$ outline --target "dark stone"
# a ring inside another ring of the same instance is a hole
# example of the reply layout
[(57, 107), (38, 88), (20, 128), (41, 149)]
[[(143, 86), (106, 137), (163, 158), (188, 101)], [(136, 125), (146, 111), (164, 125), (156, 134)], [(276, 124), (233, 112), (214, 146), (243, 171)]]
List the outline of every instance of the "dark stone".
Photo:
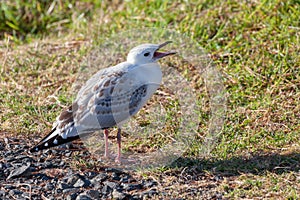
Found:
[(141, 195), (136, 194), (132, 196), (131, 195), (130, 200), (140, 200), (143, 199), (139, 196)]
[(218, 192), (217, 193), (214, 197), (214, 198), (218, 200), (222, 200), (223, 198), (223, 194)]
[(126, 198), (126, 194), (117, 190), (113, 190), (112, 195), (113, 199), (122, 200)]
[(73, 186), (74, 187), (88, 187), (90, 185), (90, 181), (88, 180), (79, 178)]
[(0, 197), (3, 196), (1, 197), (7, 196), (5, 194), (7, 193), (3, 190), (0, 190)]
[(108, 175), (104, 173), (101, 173), (99, 174), (93, 178), (91, 179), (91, 183), (94, 187), (96, 189), (102, 188), (102, 184), (104, 180), (105, 181), (108, 177)]
[(76, 184), (75, 182), (73, 186), (76, 187), (83, 187), (85, 184), (84, 179), (83, 181), (81, 178), (77, 179)]
[(104, 173), (101, 173), (99, 174), (92, 179), (91, 182), (102, 182), (108, 178), (108, 175)]
[(112, 180), (118, 181), (122, 178), (118, 175), (120, 174), (118, 174), (114, 172), (113, 172), (111, 176), (112, 178)]
[(47, 160), (44, 164), (44, 168), (53, 168), (53, 163), (52, 163), (48, 161)]
[(72, 153), (72, 151), (68, 151), (70, 152), (66, 152), (65, 155), (66, 157), (70, 157)]
[(104, 185), (104, 186), (101, 191), (102, 193), (106, 195), (112, 192), (112, 188), (107, 185)]
[(128, 174), (123, 174), (119, 176), (121, 177), (120, 182), (126, 183), (135, 182), (135, 180)]
[(158, 192), (156, 190), (152, 189), (151, 190), (143, 192), (142, 195), (143, 199), (144, 197), (148, 197), (149, 198), (154, 196), (158, 194)]
[(52, 153), (52, 149), (47, 149), (44, 151), (44, 155), (46, 155), (47, 153), (47, 155)]
[(78, 195), (76, 194), (78, 193), (74, 193), (69, 195), (65, 198), (68, 200), (75, 200)]
[(69, 188), (73, 187), (72, 186), (68, 184), (64, 183), (59, 183), (57, 187), (58, 188), (63, 190)]
[(133, 178), (131, 177), (130, 177), (128, 177), (128, 183), (133, 183), (137, 181)]
[(24, 161), (22, 162), (27, 161), (25, 164), (28, 162), (32, 162), (33, 160), (32, 158), (25, 155), (17, 155), (16, 157), (16, 153), (15, 155), (9, 156), (4, 159), (8, 162), (12, 162), (15, 161), (19, 162)]
[(58, 154), (58, 151), (54, 149), (51, 149), (51, 154), (55, 155)]
[(57, 183), (58, 179), (57, 178), (53, 178), (51, 181), (51, 183)]
[(100, 193), (96, 190), (87, 190), (85, 193), (89, 196), (94, 199), (98, 199), (100, 195)]
[(7, 168), (5, 169), (13, 167), (12, 164), (8, 163), (4, 163), (4, 168)]
[(77, 196), (76, 199), (77, 200), (92, 200), (88, 195), (84, 194), (81, 194)]
[(47, 199), (50, 200), (55, 200), (55, 197), (53, 196), (48, 196)]
[(5, 145), (0, 141), (0, 151), (4, 150), (5, 149)]
[(52, 179), (53, 178), (44, 174), (40, 174), (42, 175), (41, 178), (42, 181), (47, 181)]
[(114, 172), (120, 175), (121, 174), (122, 174), (124, 173), (120, 170), (113, 168), (105, 168), (105, 172)]
[(30, 175), (31, 170), (30, 169), (30, 164), (29, 162), (26, 166), (22, 166), (13, 170), (12, 170), (7, 179), (7, 180), (15, 178), (22, 176), (26, 176)]
[(89, 178), (90, 179), (91, 179), (97, 176), (98, 174), (96, 172), (88, 171), (90, 172), (85, 172), (85, 176)]
[(61, 167), (65, 166), (65, 162), (63, 161), (62, 160), (59, 164), (60, 168)]
[(145, 187), (150, 188), (158, 185), (156, 181), (150, 180), (146, 180), (148, 181), (144, 181), (143, 184)]
[(79, 178), (80, 177), (76, 174), (72, 174), (69, 178), (68, 176), (66, 183), (72, 185), (74, 185), (77, 181)]
[(141, 189), (143, 188), (141, 184), (127, 184), (121, 183), (121, 187), (122, 186), (124, 190), (129, 191)]
[(4, 158), (6, 162), (11, 162), (15, 160), (15, 156), (7, 156)]
[(26, 199), (30, 199), (30, 194), (26, 192), (25, 191), (22, 195), (22, 197), (24, 197)]
[(44, 185), (45, 190), (53, 190), (54, 189), (54, 185), (51, 183), (46, 183), (45, 187)]
[(120, 180), (120, 182), (125, 183), (129, 183), (129, 178), (127, 177), (122, 177)]
[(222, 181), (223, 179), (223, 177), (221, 176), (216, 175), (215, 177), (214, 175), (214, 180), (217, 181)]
[(80, 191), (80, 189), (78, 188), (69, 188), (65, 189), (61, 192), (66, 193), (76, 193)]
[(55, 192), (57, 194), (62, 193), (62, 190), (60, 189), (56, 189)]
[(9, 190), (16, 188), (14, 187), (16, 186), (11, 185), (4, 185), (4, 189)]
[(108, 181), (103, 182), (103, 184), (107, 186), (108, 186), (113, 189), (116, 189), (118, 185), (117, 183)]
[(9, 191), (9, 195), (13, 196), (22, 194), (23, 192), (19, 190), (15, 189), (13, 189)]

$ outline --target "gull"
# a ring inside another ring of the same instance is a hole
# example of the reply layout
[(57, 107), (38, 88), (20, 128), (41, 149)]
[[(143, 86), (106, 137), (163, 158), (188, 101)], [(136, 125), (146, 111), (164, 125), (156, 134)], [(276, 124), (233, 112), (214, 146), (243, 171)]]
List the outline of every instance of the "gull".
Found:
[(160, 86), (162, 79), (162, 73), (159, 65), (157, 61), (162, 58), (177, 53), (172, 51), (168, 52), (161, 52), (158, 50), (172, 42), (168, 41), (161, 44), (142, 44), (131, 49), (127, 57), (127, 61), (123, 62), (111, 67), (100, 70), (89, 79), (79, 91), (73, 104), (63, 111), (57, 118), (50, 133), (46, 136), (29, 151), (35, 152), (64, 144), (89, 135), (96, 131), (103, 130), (105, 145), (104, 157), (109, 157), (108, 144), (108, 129), (114, 127), (118, 127), (117, 136), (117, 142), (118, 148), (117, 153), (116, 162), (121, 162), (121, 127), (129, 118), (137, 113), (146, 103)]

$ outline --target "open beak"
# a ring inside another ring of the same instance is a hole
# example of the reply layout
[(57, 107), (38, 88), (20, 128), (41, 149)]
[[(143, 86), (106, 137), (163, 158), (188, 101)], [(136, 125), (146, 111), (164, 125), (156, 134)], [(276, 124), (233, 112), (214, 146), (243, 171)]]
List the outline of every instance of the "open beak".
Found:
[(173, 51), (167, 52), (159, 52), (158, 50), (163, 47), (170, 43), (172, 43), (172, 41), (167, 41), (159, 45), (158, 49), (154, 52), (153, 58), (156, 60), (157, 60), (164, 57), (169, 55), (173, 55), (177, 53)]

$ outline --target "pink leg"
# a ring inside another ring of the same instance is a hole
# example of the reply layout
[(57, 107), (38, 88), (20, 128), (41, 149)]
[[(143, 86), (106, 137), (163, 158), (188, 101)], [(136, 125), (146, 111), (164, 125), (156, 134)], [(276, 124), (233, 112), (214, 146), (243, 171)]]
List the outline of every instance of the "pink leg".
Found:
[(108, 135), (109, 133), (107, 129), (104, 129), (104, 134), (105, 144), (105, 148), (104, 157), (107, 158), (108, 158), (108, 153), (109, 155), (108, 148)]
[(122, 129), (118, 128), (117, 137), (118, 151), (117, 157), (116, 157), (115, 161), (120, 163), (121, 161), (121, 130)]

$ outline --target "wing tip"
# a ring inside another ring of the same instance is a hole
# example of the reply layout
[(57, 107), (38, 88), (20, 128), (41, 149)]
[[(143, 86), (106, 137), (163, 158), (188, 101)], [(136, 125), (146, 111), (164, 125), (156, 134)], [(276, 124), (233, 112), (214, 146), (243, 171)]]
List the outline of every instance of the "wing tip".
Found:
[(37, 152), (44, 149), (50, 148), (48, 144), (49, 144), (47, 140), (45, 139), (48, 138), (56, 129), (56, 127), (52, 129), (48, 135), (44, 137), (41, 141), (29, 150), (29, 152), (33, 153), (36, 152)]
[(50, 148), (52, 146), (49, 146), (47, 142), (45, 143), (38, 144), (31, 148), (29, 151), (32, 153), (38, 152), (38, 151)]

